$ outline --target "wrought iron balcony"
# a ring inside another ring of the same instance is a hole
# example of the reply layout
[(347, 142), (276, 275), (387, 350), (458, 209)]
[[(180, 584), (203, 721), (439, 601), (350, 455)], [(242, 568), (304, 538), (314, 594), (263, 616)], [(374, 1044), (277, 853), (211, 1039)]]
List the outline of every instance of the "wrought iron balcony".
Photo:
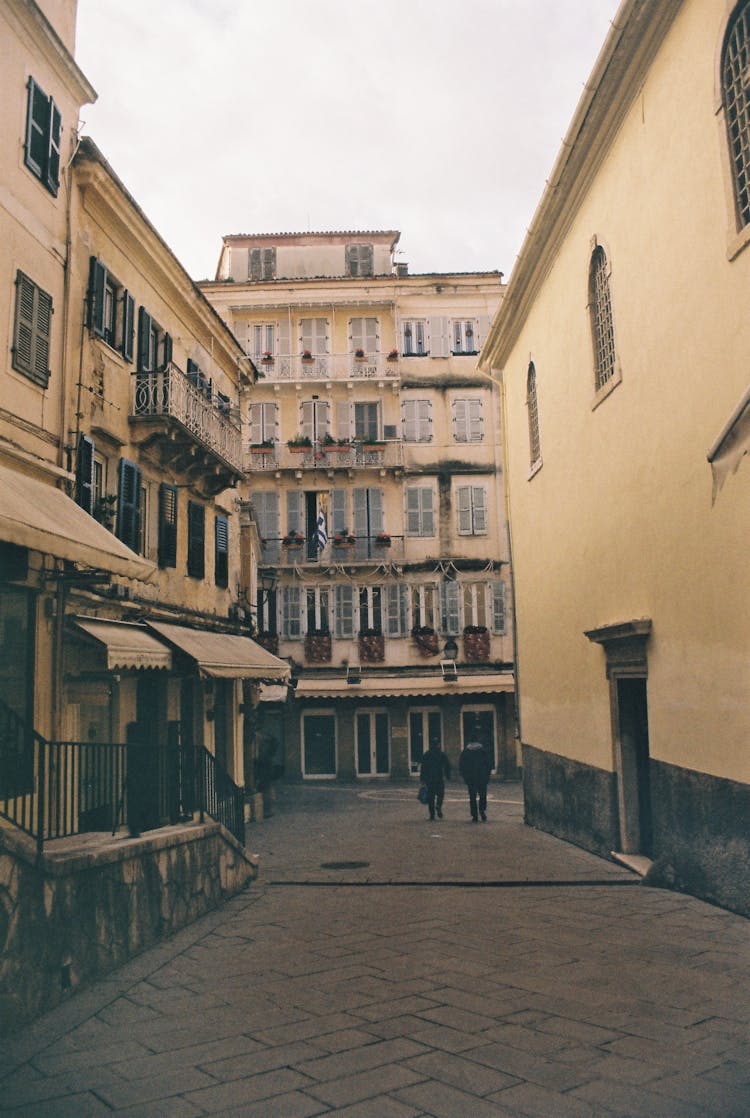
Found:
[(309, 446), (289, 446), (285, 444), (276, 444), (271, 447), (250, 447), (246, 460), (246, 469), (251, 472), (270, 470), (291, 470), (310, 469), (314, 470), (378, 468), (396, 469), (403, 465), (402, 443), (397, 440), (370, 443), (360, 440), (343, 443), (328, 443), (320, 439)]
[(267, 359), (260, 355), (251, 355), (259, 371), (265, 379), (273, 381), (307, 381), (382, 380), (396, 381), (401, 374), (398, 357), (376, 353), (358, 357), (351, 353), (312, 355), (306, 358), (303, 354), (287, 355), (275, 355)]
[(321, 566), (363, 564), (380, 564), (403, 561), (404, 555), (404, 537), (382, 533), (365, 536), (357, 536), (346, 533), (332, 533), (325, 547), (320, 549), (316, 537), (288, 536), (262, 539), (260, 565), (284, 569), (307, 565)]
[[(180, 470), (179, 441), (186, 448), (185, 464), (209, 470), (217, 478), (215, 486), (227, 485), (242, 472), (242, 450), (240, 425), (230, 401), (212, 394), (210, 387), (195, 384), (172, 363), (164, 369), (150, 373), (133, 373), (130, 421), (145, 425), (140, 441), (153, 441), (166, 431), (184, 436), (167, 447), (170, 462)], [(195, 446), (204, 451), (200, 461), (196, 461)]]

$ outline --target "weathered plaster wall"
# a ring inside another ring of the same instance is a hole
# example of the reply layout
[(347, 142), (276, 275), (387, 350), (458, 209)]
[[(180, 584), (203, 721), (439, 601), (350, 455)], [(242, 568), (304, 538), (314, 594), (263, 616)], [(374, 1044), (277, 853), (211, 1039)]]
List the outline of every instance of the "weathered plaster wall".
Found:
[(52, 1008), (73, 990), (106, 973), (211, 910), (242, 889), (257, 876), (257, 861), (217, 823), (170, 828), (139, 839), (92, 839), (75, 854), (46, 853), (37, 867), (33, 843), (0, 826), (0, 1034)]

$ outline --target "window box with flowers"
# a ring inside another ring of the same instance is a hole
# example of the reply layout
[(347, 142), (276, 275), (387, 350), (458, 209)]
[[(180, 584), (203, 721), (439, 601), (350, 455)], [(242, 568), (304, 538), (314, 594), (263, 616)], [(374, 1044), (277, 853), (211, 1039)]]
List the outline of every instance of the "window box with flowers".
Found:
[(361, 348), (357, 348), (354, 352), (355, 359), (360, 360), (365, 360), (366, 356), (365, 351)]
[(301, 358), (303, 362), (307, 363), (311, 363), (314, 359), (312, 353), (309, 349), (305, 349), (302, 353)]
[(284, 536), (282, 542), (282, 546), (290, 550), (297, 550), (301, 549), (304, 543), (304, 538), (300, 532), (293, 531)]
[(251, 444), (249, 450), (253, 453), (259, 454), (272, 452), (274, 445), (274, 440), (268, 439), (259, 443)]
[(303, 453), (310, 450), (312, 447), (312, 442), (309, 436), (298, 435), (287, 441), (287, 446), (292, 452)]
[(490, 634), (487, 627), (470, 625), (465, 627), (463, 631), (464, 643), (464, 654), (467, 661), (472, 662), (487, 662), (490, 658)]
[(269, 365), (274, 362), (274, 355), (270, 351), (266, 351), (262, 353), (260, 360), (262, 364)]
[(385, 549), (391, 547), (391, 536), (384, 532), (376, 534), (375, 540), (375, 544), (377, 547)]
[(383, 633), (379, 630), (371, 629), (366, 629), (359, 632), (359, 651), (360, 663), (377, 663), (384, 662), (385, 658), (385, 642)]
[(262, 647), (274, 655), (278, 655), (279, 647), (279, 639), (278, 634), (267, 631), (260, 631), (255, 635), (254, 640)]
[(319, 629), (308, 631), (305, 638), (305, 656), (308, 661), (316, 663), (327, 663), (331, 661), (332, 655), (332, 641), (330, 631)]
[(429, 657), (436, 655), (439, 650), (439, 644), (438, 635), (434, 628), (427, 626), (418, 626), (412, 629), (412, 636), (422, 656)]
[(394, 362), (398, 360), (399, 353), (397, 349), (393, 349), (388, 352), (387, 359), (390, 362)]
[(333, 546), (338, 549), (349, 550), (355, 546), (355, 537), (348, 533), (346, 529), (339, 532), (335, 532), (333, 538)]

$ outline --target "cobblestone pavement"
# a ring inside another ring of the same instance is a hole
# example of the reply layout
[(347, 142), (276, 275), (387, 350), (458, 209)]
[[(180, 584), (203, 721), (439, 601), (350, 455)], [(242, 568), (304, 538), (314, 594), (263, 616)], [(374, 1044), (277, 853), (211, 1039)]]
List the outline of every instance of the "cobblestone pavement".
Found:
[(0, 1112), (31, 1118), (96, 1118), (114, 1113), (133, 1118), (188, 1118), (204, 1114), (235, 1118), (299, 1118), (327, 1114), (358, 1118), (486, 1118), (509, 1115), (548, 1118), (750, 1116), (750, 922), (685, 896), (642, 886), (629, 871), (523, 826), (519, 785), (492, 785), (487, 824), (470, 825), (467, 804), (457, 783), (450, 784), (443, 819), (430, 824), (412, 786), (388, 783), (365, 786), (304, 785), (280, 788), (272, 817), (248, 830), (249, 847), (261, 855), (261, 877), (245, 893), (72, 999), (12, 1039), (0, 1055)]

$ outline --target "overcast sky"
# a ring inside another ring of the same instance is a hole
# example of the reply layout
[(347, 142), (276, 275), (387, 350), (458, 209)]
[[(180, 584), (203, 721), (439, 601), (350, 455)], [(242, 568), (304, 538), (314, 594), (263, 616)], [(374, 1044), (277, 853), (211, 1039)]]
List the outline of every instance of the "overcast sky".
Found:
[(79, 0), (77, 61), (100, 95), (97, 104), (82, 108), (84, 127), (193, 278), (214, 278), (222, 234), (363, 229), (400, 229), (402, 256), (412, 272), (502, 270), (508, 277), (563, 137), (620, 0), (232, 0)]

